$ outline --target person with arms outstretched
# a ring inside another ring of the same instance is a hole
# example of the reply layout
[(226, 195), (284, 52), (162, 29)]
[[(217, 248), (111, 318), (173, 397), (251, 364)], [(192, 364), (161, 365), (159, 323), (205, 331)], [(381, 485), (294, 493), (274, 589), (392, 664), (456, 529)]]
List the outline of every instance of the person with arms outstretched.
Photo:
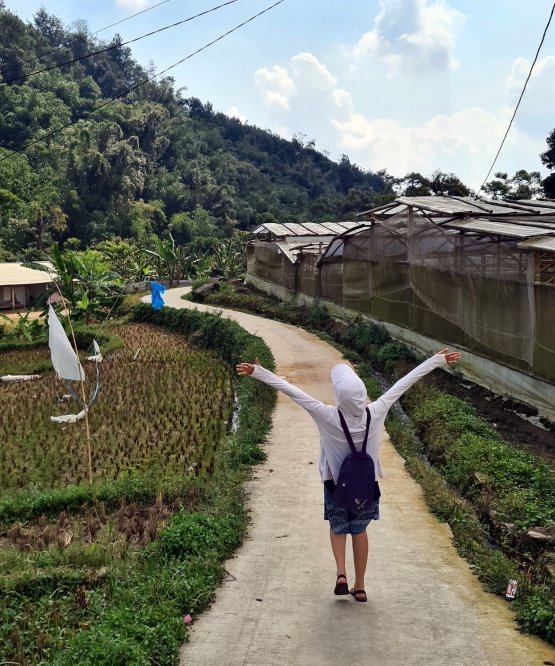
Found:
[[(360, 452), (366, 441), (366, 451), (374, 463), (377, 476), (384, 477), (384, 472), (379, 457), (382, 429), (389, 409), (414, 383), (437, 367), (455, 363), (460, 359), (460, 353), (444, 349), (421, 364), (375, 401), (369, 402), (365, 385), (351, 367), (345, 364), (336, 365), (330, 372), (337, 406), (325, 405), (260, 365), (257, 358), (254, 364), (242, 363), (237, 365), (238, 376), (250, 376), (265, 383), (282, 392), (306, 410), (316, 423), (320, 434), (320, 448), (319, 469), (324, 488), (324, 519), (329, 521), (331, 545), (337, 568), (335, 595), (351, 594), (359, 602), (367, 601), (364, 582), (368, 556), (368, 539), (366, 530), (371, 521), (379, 519), (379, 488), (374, 497), (374, 501), (361, 512), (354, 513), (337, 505), (333, 498), (342, 465), (351, 452), (346, 435), (350, 434), (355, 449)], [(346, 575), (346, 534), (352, 534), (355, 575), (355, 586), (349, 591)]]

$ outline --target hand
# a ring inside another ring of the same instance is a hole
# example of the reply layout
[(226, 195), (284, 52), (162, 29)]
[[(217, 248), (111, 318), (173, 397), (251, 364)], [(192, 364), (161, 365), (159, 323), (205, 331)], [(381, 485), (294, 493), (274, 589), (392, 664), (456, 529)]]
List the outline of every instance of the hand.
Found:
[(448, 364), (453, 364), (457, 362), (460, 358), (461, 354), (458, 352), (449, 352), (447, 347), (440, 352), (438, 353), (445, 355)]
[(258, 358), (255, 358), (255, 365), (254, 365), (246, 363), (241, 363), (236, 366), (236, 370), (239, 376), (252, 375), (255, 366), (256, 365), (260, 365)]

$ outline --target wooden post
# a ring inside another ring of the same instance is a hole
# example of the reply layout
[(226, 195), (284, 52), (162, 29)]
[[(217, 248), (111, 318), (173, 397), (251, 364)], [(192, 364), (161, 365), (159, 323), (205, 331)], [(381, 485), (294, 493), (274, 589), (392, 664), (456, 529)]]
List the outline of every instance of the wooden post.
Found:
[(15, 311), (15, 288), (12, 284), (11, 289), (11, 294), (12, 306), (12, 310)]

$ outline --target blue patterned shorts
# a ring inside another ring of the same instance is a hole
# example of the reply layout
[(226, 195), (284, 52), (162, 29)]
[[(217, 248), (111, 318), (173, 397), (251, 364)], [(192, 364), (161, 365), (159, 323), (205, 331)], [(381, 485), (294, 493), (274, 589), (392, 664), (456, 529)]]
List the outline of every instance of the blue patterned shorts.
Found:
[(331, 492), (324, 486), (324, 519), (329, 521), (331, 531), (335, 534), (349, 534), (356, 535), (364, 532), (372, 520), (379, 520), (379, 499), (373, 502), (367, 511), (357, 514), (338, 507), (333, 500)]

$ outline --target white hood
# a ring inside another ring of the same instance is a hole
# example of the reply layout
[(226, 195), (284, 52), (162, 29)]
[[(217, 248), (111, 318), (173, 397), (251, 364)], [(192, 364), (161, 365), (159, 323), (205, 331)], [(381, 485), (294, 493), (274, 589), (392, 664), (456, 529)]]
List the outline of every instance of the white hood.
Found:
[(331, 377), (334, 388), (335, 398), (337, 407), (343, 412), (355, 417), (359, 417), (364, 413), (368, 401), (366, 388), (363, 382), (356, 374), (351, 367), (345, 364), (338, 364), (331, 370)]

